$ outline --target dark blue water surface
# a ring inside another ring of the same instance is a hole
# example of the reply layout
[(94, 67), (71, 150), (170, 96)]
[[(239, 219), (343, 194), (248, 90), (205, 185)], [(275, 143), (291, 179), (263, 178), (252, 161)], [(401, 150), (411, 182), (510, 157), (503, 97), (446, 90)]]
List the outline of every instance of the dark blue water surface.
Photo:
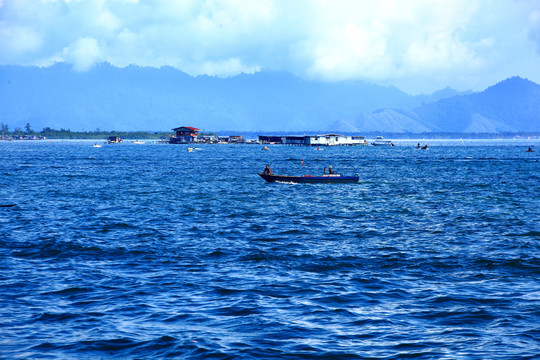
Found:
[[(315, 148), (275, 146), (264, 152), (261, 145), (208, 145), (189, 153), (183, 145), (125, 143), (92, 148), (93, 142), (77, 141), (0, 142), (0, 204), (17, 206), (0, 208), (0, 357), (44, 359), (178, 358), (187, 359), (500, 359), (535, 358), (540, 352), (540, 142), (533, 154), (524, 151), (531, 144), (524, 141), (430, 141), (430, 150), (414, 150), (415, 141), (398, 143), (394, 148), (358, 147)], [(359, 184), (268, 184), (255, 174), (269, 164), (276, 174), (301, 175), (303, 158), (306, 173), (316, 175), (330, 165), (343, 174), (360, 174)]]

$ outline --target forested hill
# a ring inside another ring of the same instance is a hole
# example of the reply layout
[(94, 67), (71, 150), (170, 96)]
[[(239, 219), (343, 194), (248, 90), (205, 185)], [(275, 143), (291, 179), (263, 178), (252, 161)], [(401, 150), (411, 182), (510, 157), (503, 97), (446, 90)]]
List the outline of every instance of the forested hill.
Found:
[(92, 131), (96, 129), (107, 130), (135, 131), (139, 130), (166, 131), (182, 125), (193, 126), (210, 131), (228, 130), (305, 132), (322, 130), (337, 131), (375, 131), (408, 132), (443, 131), (454, 132), (539, 131), (540, 98), (537, 84), (518, 78), (511, 78), (481, 92), (464, 94), (448, 88), (430, 95), (411, 96), (394, 87), (383, 87), (359, 81), (349, 81), (333, 83), (311, 81), (298, 78), (286, 73), (267, 72), (224, 78), (203, 76), (193, 77), (171, 67), (155, 68), (131, 66), (120, 69), (104, 63), (87, 72), (75, 72), (67, 64), (57, 64), (47, 68), (8, 66), (0, 66), (0, 122), (9, 125), (10, 129), (23, 128), (29, 123), (35, 131), (46, 127)]

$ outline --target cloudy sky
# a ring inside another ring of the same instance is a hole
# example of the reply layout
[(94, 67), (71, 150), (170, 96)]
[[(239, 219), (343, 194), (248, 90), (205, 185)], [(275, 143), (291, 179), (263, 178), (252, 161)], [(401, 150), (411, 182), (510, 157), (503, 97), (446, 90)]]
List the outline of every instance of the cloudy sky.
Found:
[(540, 0), (181, 0), (0, 0), (0, 64), (16, 64), (48, 66), (60, 61), (72, 64), (75, 71), (87, 71), (100, 61), (121, 67), (131, 64), (157, 67), (168, 65), (193, 75), (205, 74), (223, 77), (270, 70), (287, 71), (302, 77), (327, 81), (356, 79), (384, 85), (394, 85), (412, 94), (427, 93), (449, 86), (461, 90), (481, 90), (508, 77), (518, 75), (540, 83)]

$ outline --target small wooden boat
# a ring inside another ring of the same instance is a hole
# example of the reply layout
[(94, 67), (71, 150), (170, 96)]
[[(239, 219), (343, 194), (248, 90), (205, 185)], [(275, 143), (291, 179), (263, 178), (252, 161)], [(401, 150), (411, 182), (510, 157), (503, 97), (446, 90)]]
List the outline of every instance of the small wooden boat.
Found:
[(300, 176), (273, 175), (272, 175), (258, 173), (258, 175), (268, 182), (300, 183), (355, 183), (359, 181), (359, 175), (349, 176), (343, 176), (339, 174), (326, 174), (319, 176), (306, 175)]

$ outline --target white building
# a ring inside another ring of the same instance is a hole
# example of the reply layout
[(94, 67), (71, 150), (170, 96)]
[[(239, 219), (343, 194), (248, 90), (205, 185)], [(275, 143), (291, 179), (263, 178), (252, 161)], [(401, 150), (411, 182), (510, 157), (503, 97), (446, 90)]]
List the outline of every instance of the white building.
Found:
[(349, 146), (356, 145), (368, 145), (367, 140), (362, 136), (348, 136), (337, 134), (322, 134), (324, 135), (305, 136), (305, 145), (314, 146), (332, 146), (345, 145)]
[[(337, 134), (324, 134), (322, 135), (300, 135), (276, 137), (266, 136), (259, 136), (259, 140), (263, 143), (269, 143), (268, 139), (272, 139), (276, 143), (281, 143), (286, 145), (309, 146), (338, 146), (369, 145), (364, 136), (348, 136)], [(279, 138), (281, 141), (277, 142)]]

